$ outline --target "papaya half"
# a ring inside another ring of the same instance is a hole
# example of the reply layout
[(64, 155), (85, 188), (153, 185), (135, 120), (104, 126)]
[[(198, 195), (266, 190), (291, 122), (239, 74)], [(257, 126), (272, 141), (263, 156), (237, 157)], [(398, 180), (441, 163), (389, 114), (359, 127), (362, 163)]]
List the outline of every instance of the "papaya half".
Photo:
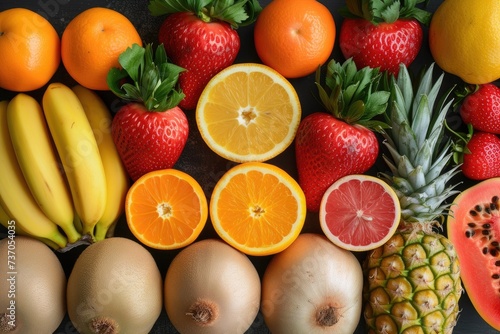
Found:
[(491, 326), (500, 331), (500, 177), (485, 180), (468, 188), (457, 196), (450, 207), (450, 213), (447, 219), (447, 229), (448, 237), (455, 247), (460, 264), (461, 278), (465, 289), (474, 307), (481, 317)]

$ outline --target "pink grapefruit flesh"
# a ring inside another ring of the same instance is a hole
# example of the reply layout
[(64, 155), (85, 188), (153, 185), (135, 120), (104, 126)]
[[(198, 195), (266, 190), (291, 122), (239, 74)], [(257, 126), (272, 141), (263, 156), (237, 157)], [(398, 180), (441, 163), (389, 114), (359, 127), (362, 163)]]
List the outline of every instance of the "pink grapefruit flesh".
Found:
[(329, 187), (323, 196), (320, 208), (319, 217), (322, 230), (328, 239), (338, 246), (351, 251), (367, 251), (383, 245), (395, 232), (399, 223), (401, 210), (398, 198), (393, 189), (384, 181), (376, 177), (365, 175), (349, 175), (338, 180)]

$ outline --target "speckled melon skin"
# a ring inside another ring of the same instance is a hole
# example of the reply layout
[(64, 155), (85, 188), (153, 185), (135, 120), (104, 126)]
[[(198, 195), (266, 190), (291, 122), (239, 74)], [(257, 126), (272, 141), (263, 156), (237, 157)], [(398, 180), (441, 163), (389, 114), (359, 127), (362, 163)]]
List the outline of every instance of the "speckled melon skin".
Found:
[(500, 200), (500, 178), (493, 178), (481, 182), (467, 189), (456, 197), (450, 209), (450, 214), (447, 219), (447, 228), (448, 238), (455, 246), (461, 269), (461, 278), (465, 289), (473, 305), (482, 318), (495, 329), (500, 330)]

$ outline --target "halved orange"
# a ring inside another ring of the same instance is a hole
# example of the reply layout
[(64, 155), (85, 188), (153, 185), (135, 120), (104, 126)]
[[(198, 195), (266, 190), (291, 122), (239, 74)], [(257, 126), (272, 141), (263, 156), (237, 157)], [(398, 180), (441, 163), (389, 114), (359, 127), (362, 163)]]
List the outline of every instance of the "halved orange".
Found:
[(401, 210), (399, 200), (395, 192), (385, 181), (372, 176), (355, 174), (346, 176), (333, 183), (327, 190), (323, 196), (320, 206), (319, 216), (321, 228), (328, 239), (338, 246), (351, 251), (367, 251), (381, 246), (395, 233), (400, 221)]
[(175, 169), (164, 169), (150, 172), (144, 175), (134, 182), (127, 193), (125, 210), (127, 223), (131, 232), (142, 243), (152, 248), (165, 250), (181, 248), (190, 244), (195, 241), (205, 226), (208, 216), (208, 208), (207, 199), (200, 185), (193, 177), (186, 173)]
[(202, 137), (208, 146), (217, 154), (229, 160), (236, 162), (265, 161), (275, 157), (286, 149), (292, 142), (296, 133), (301, 117), (301, 106), (296, 91), (290, 82), (275, 70), (265, 65), (254, 63), (240, 63), (231, 65), (220, 72), (211, 79), (201, 94), (196, 110), (196, 122)]
[(220, 178), (215, 187), (212, 194), (209, 208), (211, 220), (215, 230), (222, 239), (235, 248), (248, 255), (264, 256), (277, 253), (288, 247), (299, 235), (304, 224), (306, 213), (305, 195), (296, 181), (285, 171), (278, 167), (271, 164), (260, 162), (246, 162), (238, 165), (230, 169)]

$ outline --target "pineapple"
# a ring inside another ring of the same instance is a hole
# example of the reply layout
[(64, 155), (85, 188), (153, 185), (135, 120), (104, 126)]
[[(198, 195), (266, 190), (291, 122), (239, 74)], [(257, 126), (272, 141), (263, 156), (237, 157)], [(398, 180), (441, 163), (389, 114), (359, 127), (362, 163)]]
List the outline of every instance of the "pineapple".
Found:
[(363, 264), (366, 278), (364, 290), (365, 308), (364, 315), (369, 333), (441, 333), (452, 333), (458, 317), (459, 301), (462, 291), (458, 260), (453, 246), (449, 240), (437, 231), (448, 207), (444, 200), (458, 192), (448, 183), (458, 171), (458, 165), (447, 169), (448, 162), (452, 157), (451, 142), (444, 140), (444, 120), (452, 102), (446, 102), (451, 90), (438, 102), (437, 98), (443, 79), (443, 75), (433, 82), (433, 63), (424, 73), (415, 92), (407, 68), (402, 65), (397, 79), (391, 79), (391, 101), (388, 118), (391, 129), (384, 133), (384, 145), (388, 148), (389, 156), (383, 156), (391, 172), (379, 175), (394, 188), (399, 198), (402, 211), (401, 223), (398, 230), (386, 244), (370, 252)]

